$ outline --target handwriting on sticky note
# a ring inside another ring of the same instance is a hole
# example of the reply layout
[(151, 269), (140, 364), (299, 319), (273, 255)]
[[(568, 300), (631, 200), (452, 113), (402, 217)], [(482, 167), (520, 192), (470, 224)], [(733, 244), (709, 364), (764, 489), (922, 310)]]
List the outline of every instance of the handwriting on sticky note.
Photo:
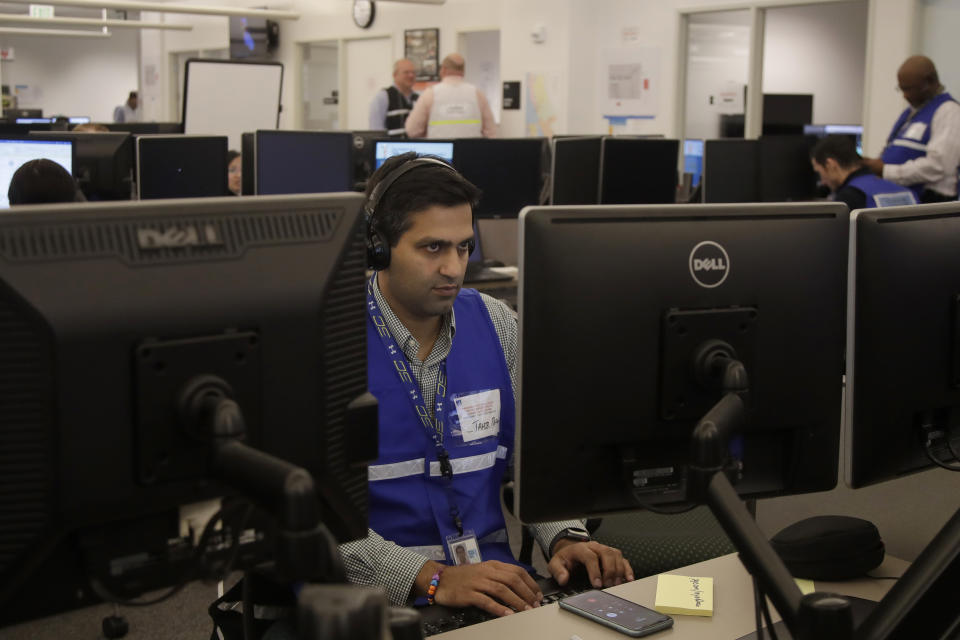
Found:
[(806, 595), (812, 593), (816, 591), (814, 582), (811, 580), (799, 578), (793, 578), (803, 594)]
[(682, 615), (713, 616), (713, 577), (696, 577), (662, 574), (658, 576), (656, 598), (654, 609), (662, 613)]

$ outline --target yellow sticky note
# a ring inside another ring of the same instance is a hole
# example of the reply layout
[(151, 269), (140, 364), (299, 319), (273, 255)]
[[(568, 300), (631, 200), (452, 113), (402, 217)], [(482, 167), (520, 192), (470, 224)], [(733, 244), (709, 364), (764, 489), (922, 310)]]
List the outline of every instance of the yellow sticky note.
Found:
[(800, 589), (803, 595), (807, 595), (816, 591), (814, 581), (806, 579), (798, 578), (794, 578), (796, 583)]
[(713, 577), (696, 577), (662, 574), (658, 576), (656, 598), (654, 609), (659, 612), (667, 614), (705, 616), (713, 616)]

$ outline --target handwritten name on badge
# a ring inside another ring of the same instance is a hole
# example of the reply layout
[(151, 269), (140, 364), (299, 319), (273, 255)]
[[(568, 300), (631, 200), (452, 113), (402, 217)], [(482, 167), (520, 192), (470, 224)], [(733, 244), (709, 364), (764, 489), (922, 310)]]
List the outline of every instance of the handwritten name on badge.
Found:
[(458, 416), (463, 440), (467, 442), (497, 435), (500, 428), (500, 389), (494, 389), (456, 398), (454, 402)]

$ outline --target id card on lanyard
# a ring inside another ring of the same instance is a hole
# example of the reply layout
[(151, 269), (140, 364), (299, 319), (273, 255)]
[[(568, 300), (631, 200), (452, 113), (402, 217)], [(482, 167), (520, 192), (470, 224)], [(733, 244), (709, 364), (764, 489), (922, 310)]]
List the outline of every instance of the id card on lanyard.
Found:
[[(449, 536), (447, 543), (451, 550), (450, 556), (458, 565), (462, 550), (455, 557), (452, 553), (456, 543), (460, 543), (460, 547), (467, 551), (468, 562), (479, 562), (480, 558), (475, 536), (472, 531), (465, 531), (459, 509), (456, 504), (452, 487), (453, 469), (448, 452), (443, 444), (444, 423), (443, 419), (447, 390), (446, 367), (446, 358), (441, 362), (438, 369), (434, 399), (434, 414), (432, 418), (416, 382), (412, 377), (406, 356), (398, 346), (388, 327), (374, 295), (374, 276), (368, 281), (367, 292), (367, 303), (368, 313), (380, 339), (381, 344), (392, 362), (394, 370), (403, 386), (414, 413), (435, 446), (443, 483), (453, 524), (457, 532), (457, 536)], [(473, 539), (472, 545), (467, 541)]]

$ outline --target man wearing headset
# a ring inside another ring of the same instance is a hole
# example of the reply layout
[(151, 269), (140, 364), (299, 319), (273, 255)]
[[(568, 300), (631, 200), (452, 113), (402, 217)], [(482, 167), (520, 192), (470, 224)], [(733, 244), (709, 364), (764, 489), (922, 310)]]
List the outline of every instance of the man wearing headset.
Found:
[[(461, 285), (474, 242), (473, 209), (480, 195), (475, 187), (444, 162), (410, 153), (389, 159), (369, 180), (367, 192), (368, 260), (375, 273), (367, 286), (369, 387), (380, 403), (380, 456), (370, 468), (370, 532), (367, 539), (340, 545), (349, 578), (354, 583), (384, 585), (393, 605), (418, 597), (449, 606), (477, 606), (499, 617), (538, 606), (543, 596), (527, 571), (516, 563), (509, 548), (499, 496), (501, 481), (508, 471), (513, 445), (517, 347), (517, 322), (507, 305)], [(619, 551), (591, 540), (581, 521), (537, 524), (533, 532), (549, 560), (549, 571), (563, 585), (576, 565), (583, 565), (595, 587), (610, 586), (634, 579), (632, 569)]]

